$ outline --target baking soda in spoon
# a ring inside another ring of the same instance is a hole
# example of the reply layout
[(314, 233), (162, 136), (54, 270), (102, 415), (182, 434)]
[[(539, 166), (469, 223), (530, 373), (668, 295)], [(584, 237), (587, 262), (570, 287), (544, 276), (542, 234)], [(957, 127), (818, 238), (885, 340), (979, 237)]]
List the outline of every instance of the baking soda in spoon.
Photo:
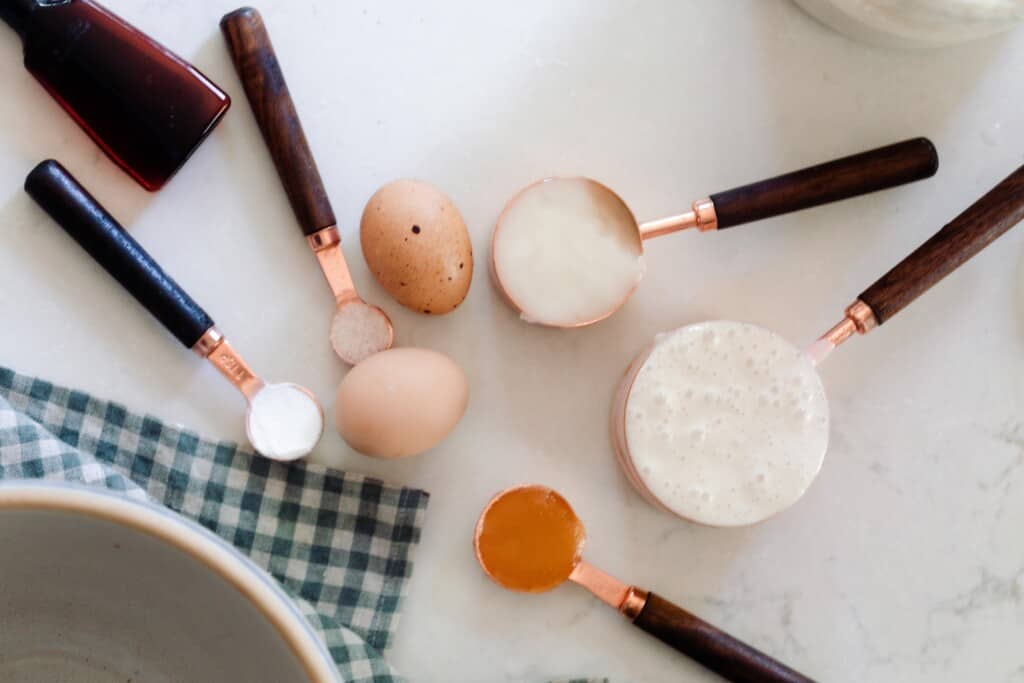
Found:
[(247, 424), (248, 435), (252, 443), (258, 446), (260, 452), (282, 461), (290, 461), (301, 457), (311, 452), (321, 438), (324, 423), (322, 411), (316, 401), (299, 387), (288, 384), (267, 384), (251, 398)]
[(661, 337), (634, 382), (626, 410), (626, 435), (636, 473), (650, 492), (671, 511), (690, 520), (716, 526), (741, 526), (761, 521), (792, 505), (803, 495), (820, 470), (828, 444), (829, 414), (824, 388), (810, 359), (780, 336), (759, 326), (735, 322), (711, 322), (685, 327)]

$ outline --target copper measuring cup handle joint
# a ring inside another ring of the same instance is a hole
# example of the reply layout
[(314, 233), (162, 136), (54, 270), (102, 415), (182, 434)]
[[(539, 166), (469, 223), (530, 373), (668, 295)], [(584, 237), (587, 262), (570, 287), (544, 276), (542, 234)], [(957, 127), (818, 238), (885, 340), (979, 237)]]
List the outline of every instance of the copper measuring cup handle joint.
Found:
[(695, 201), (690, 212), (667, 218), (644, 223), (639, 226), (641, 240), (648, 240), (680, 231), (695, 228), (702, 232), (708, 232), (718, 230), (718, 221), (714, 202), (709, 198)]
[(828, 341), (833, 347), (837, 347), (846, 341), (855, 334), (864, 335), (876, 328), (879, 324), (874, 312), (867, 304), (862, 301), (858, 300), (846, 309), (844, 319), (825, 334), (822, 339)]
[(341, 243), (340, 233), (336, 225), (330, 225), (306, 237), (307, 242), (311, 250), (315, 253), (328, 248), (342, 244)]
[(206, 359), (244, 395), (250, 401), (266, 384), (261, 380), (227, 341), (221, 332), (215, 326), (208, 329), (192, 349), (199, 357)]
[(601, 601), (615, 609), (631, 621), (634, 621), (641, 615), (650, 594), (634, 586), (630, 586), (582, 560), (581, 560), (570, 576), (571, 581), (585, 588)]
[(201, 358), (208, 359), (211, 353), (224, 341), (224, 337), (217, 327), (213, 326), (208, 329), (192, 348), (192, 351)]
[(340, 246), (341, 242), (340, 234), (336, 225), (331, 225), (316, 232), (306, 238), (307, 244), (316, 256), (322, 272), (333, 294), (337, 304), (359, 299), (348, 265)]

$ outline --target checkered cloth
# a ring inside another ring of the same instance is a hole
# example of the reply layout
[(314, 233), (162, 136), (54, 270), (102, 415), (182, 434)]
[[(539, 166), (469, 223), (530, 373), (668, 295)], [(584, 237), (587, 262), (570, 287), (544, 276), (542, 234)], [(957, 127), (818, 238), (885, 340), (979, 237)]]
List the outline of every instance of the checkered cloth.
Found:
[(257, 457), (232, 443), (206, 441), (189, 431), (131, 413), (121, 406), (0, 368), (0, 479), (56, 479), (106, 487), (136, 498), (153, 500), (197, 522), (219, 535), (272, 575), (297, 602), (301, 610), (323, 638), (346, 681), (386, 683), (402, 680), (382, 658), (396, 630), (400, 605), (412, 568), (412, 552), (419, 541), (428, 495), (422, 491), (391, 487), (377, 480), (312, 465), (285, 466)]

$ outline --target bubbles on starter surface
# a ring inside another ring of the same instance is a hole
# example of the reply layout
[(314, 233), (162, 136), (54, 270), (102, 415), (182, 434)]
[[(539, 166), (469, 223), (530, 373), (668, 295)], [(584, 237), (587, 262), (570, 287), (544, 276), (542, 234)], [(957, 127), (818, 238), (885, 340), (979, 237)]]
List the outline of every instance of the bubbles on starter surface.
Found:
[(731, 321), (692, 325), (662, 336), (633, 384), (627, 408), (626, 437), (634, 463), (644, 484), (662, 503), (685, 518), (713, 525), (734, 526), (756, 523), (795, 503), (803, 494), (820, 469), (828, 438), (828, 412), (824, 389), (810, 360), (778, 335), (756, 326)]

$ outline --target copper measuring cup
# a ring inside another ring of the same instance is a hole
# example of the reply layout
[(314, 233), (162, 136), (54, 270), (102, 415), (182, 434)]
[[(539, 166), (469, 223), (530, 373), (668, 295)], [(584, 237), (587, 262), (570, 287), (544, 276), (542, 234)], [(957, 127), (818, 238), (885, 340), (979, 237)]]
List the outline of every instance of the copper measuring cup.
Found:
[[(886, 322), (935, 285), (1024, 219), (1024, 167), (1021, 167), (952, 221), (864, 292), (846, 310), (843, 320), (823, 335), (804, 352), (815, 366), (823, 362), (833, 350), (856, 334), (865, 334)], [(657, 346), (654, 342), (638, 356), (627, 370), (618, 388), (612, 407), (610, 422), (611, 442), (618, 461), (627, 478), (644, 498), (655, 506), (680, 516), (659, 499), (643, 481), (630, 450), (627, 432), (627, 410), (630, 396), (638, 376)]]
[[(319, 441), (323, 430), (323, 412), (312, 393), (294, 384), (269, 385), (255, 374), (219, 331), (210, 317), (156, 262), (92, 196), (57, 161), (49, 160), (38, 165), (28, 176), (24, 187), (31, 197), (117, 281), (185, 346), (212, 363), (243, 395), (247, 401), (246, 430), (251, 443), (261, 455), (279, 461), (292, 461), (308, 455)], [(253, 401), (260, 392), (269, 387), (288, 387), (306, 396), (319, 415), (320, 431), (298, 451), (278, 452), (279, 445), (261, 437), (254, 429), (254, 418), (263, 423), (275, 416), (263, 414), (253, 417)]]
[[(503, 587), (518, 592), (543, 593), (569, 580), (585, 588), (601, 601), (615, 609), (636, 626), (726, 679), (743, 683), (807, 683), (811, 680), (653, 593), (626, 584), (585, 562), (581, 557), (586, 536), (584, 527), (567, 501), (555, 491), (539, 485), (513, 487), (495, 496), (483, 511), (475, 530), (474, 547), (478, 561), (487, 576)], [(550, 551), (557, 561), (540, 571), (548, 558), (540, 555)], [(509, 570), (523, 574), (513, 577)]]
[(589, 326), (609, 317), (625, 304), (637, 286), (624, 293), (619, 301), (600, 314), (583, 320), (544, 321), (527, 311), (509, 290), (497, 253), (506, 216), (525, 194), (547, 183), (584, 183), (592, 195), (615, 207), (617, 214), (628, 216), (636, 233), (639, 256), (646, 240), (689, 229), (707, 232), (725, 229), (894, 187), (933, 176), (938, 169), (938, 157), (933, 144), (925, 138), (916, 138), (822, 164), (713, 195), (694, 202), (690, 211), (679, 215), (644, 223), (638, 221), (624, 200), (603, 184), (587, 178), (549, 178), (527, 187), (509, 201), (498, 220), (493, 233), (491, 245), (491, 270), (494, 283), (506, 302), (526, 319), (548, 327), (572, 328)]
[(251, 8), (242, 8), (222, 18), (221, 27), (245, 91), (307, 244), (314, 253), (335, 299), (337, 310), (331, 329), (331, 343), (338, 357), (353, 366), (372, 354), (391, 348), (394, 340), (393, 325), (384, 311), (363, 301), (356, 289), (343, 253), (336, 219), (268, 33), (259, 12)]

